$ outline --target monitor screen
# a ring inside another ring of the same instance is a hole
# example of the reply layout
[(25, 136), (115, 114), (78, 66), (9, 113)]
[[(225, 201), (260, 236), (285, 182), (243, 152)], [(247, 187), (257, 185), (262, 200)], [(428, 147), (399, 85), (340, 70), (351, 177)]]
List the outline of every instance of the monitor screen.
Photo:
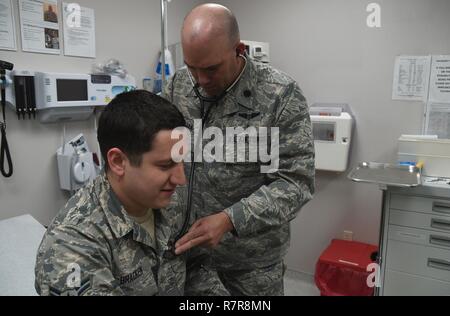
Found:
[(81, 79), (56, 79), (57, 87), (57, 101), (88, 101), (88, 91), (87, 80)]

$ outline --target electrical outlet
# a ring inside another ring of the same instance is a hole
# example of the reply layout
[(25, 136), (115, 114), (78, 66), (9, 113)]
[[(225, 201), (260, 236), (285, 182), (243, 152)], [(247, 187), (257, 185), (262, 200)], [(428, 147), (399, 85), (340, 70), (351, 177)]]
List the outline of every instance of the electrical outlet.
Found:
[(352, 241), (353, 239), (353, 232), (351, 231), (344, 231), (343, 234), (343, 239), (348, 241)]

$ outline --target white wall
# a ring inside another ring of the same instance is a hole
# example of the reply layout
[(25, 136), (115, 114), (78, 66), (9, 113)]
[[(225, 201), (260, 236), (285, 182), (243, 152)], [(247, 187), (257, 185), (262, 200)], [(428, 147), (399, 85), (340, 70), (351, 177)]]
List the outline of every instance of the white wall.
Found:
[[(356, 128), (350, 167), (362, 161), (396, 162), (397, 139), (402, 134), (415, 134), (421, 132), (423, 107), (422, 103), (391, 101), (394, 58), (400, 54), (424, 55), (431, 54), (450, 54), (450, 1), (446, 0), (331, 0), (224, 0), (218, 2), (229, 7), (237, 16), (241, 31), (241, 39), (270, 42), (271, 61), (274, 66), (288, 73), (298, 81), (310, 104), (317, 102), (348, 102), (356, 117)], [(376, 186), (353, 183), (346, 179), (346, 175), (328, 172), (318, 172), (315, 198), (302, 211), (296, 220), (292, 221), (292, 239), (290, 252), (287, 257), (287, 265), (292, 269), (313, 274), (316, 260), (332, 238), (341, 237), (344, 229), (354, 231), (354, 240), (377, 244), (381, 204), (381, 193)], [(366, 25), (366, 5), (374, 1), (381, 5), (382, 29), (369, 29)]]
[[(29, 213), (42, 223), (46, 225), (66, 202), (68, 195), (63, 193), (59, 188), (55, 151), (61, 144), (62, 124), (41, 125), (38, 121), (18, 121), (14, 112), (8, 109), (7, 114), (7, 134), (14, 165), (14, 173), (11, 179), (0, 178), (0, 219), (2, 219)], [(97, 61), (102, 62), (115, 57), (124, 63), (130, 74), (135, 76), (139, 86), (142, 87), (142, 78), (151, 74), (160, 48), (160, 0), (155, 0), (76, 0), (78, 4), (95, 9), (96, 28)], [(23, 69), (60, 72), (90, 73), (94, 59), (68, 57), (21, 52), (21, 47), (18, 10), (18, 1), (14, 0), (14, 5), (19, 47), (17, 52), (0, 51), (0, 59), (15, 63), (15, 69)], [(194, 0), (173, 1), (169, 6), (169, 44), (179, 40), (179, 32), (184, 16), (198, 1)], [(93, 117), (90, 121), (67, 123), (67, 136), (75, 136), (81, 132), (85, 134), (92, 149), (96, 149), (96, 137), (94, 133), (94, 122)]]

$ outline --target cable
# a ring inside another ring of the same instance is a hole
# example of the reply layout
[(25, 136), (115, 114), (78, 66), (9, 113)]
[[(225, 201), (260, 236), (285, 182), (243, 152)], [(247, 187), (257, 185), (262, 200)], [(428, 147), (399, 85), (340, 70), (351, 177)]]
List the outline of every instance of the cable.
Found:
[[(97, 139), (97, 147), (98, 163), (99, 169), (102, 169), (103, 165), (103, 163), (101, 151), (100, 145)], [(96, 137), (98, 128), (97, 115), (97, 109), (94, 109), (94, 134)]]
[[(11, 177), (13, 173), (13, 166), (9, 146), (7, 141), (6, 132), (6, 118), (5, 114), (6, 100), (6, 94), (5, 87), (2, 83), (6, 84), (5, 70), (2, 69), (0, 78), (1, 82), (1, 102), (2, 108), (3, 120), (0, 124), (1, 133), (0, 164), (0, 170), (3, 176), (7, 178)], [(7, 160), (8, 168), (8, 172), (6, 172), (5, 163), (5, 155)]]
[[(201, 143), (202, 137), (197, 137), (197, 143), (194, 144), (194, 153), (191, 160), (190, 173), (188, 191), (187, 201), (185, 215), (185, 219), (183, 223), (182, 227), (180, 231), (175, 238), (175, 242), (177, 241), (187, 233), (189, 226), (190, 219), (191, 215), (192, 201), (193, 188), (195, 179), (195, 168), (196, 170), (195, 153), (196, 149), (200, 146), (199, 140)], [(205, 98), (201, 96), (198, 92), (198, 84), (193, 88), (199, 98), (201, 105), (201, 110), (202, 128), (205, 128), (206, 121), (212, 108), (217, 105), (220, 100), (224, 97), (227, 91), (217, 98)], [(205, 110), (205, 103), (210, 103), (209, 107)]]
[[(206, 97), (201, 94), (199, 90), (200, 86), (199, 84), (195, 82), (193, 77), (189, 70), (187, 70), (188, 76), (193, 86), (193, 90), (199, 100), (201, 105), (200, 114), (202, 122), (202, 127), (204, 128), (210, 112), (213, 107), (218, 105), (219, 101), (221, 101), (230, 90), (235, 86), (242, 76), (247, 66), (247, 58), (243, 55), (239, 55), (239, 57), (244, 58), (245, 63), (243, 68), (238, 76), (230, 86), (219, 95), (214, 97)], [(185, 213), (185, 218), (181, 229), (175, 238), (175, 242), (185, 235), (188, 231), (191, 214), (192, 204), (192, 198), (196, 166), (195, 157), (191, 160), (190, 172), (187, 201)], [(171, 91), (171, 99), (173, 104), (174, 98), (174, 85), (176, 74), (172, 80)], [(199, 144), (195, 143), (194, 146), (194, 153)], [(205, 106), (208, 102), (209, 106), (205, 111)], [(199, 140), (203, 139), (199, 136)]]
[[(5, 124), (0, 122), (1, 126), (1, 147), (0, 162), (1, 172), (4, 177), (8, 178), (12, 176), (13, 172), (13, 166), (9, 148), (6, 135), (6, 131)], [(6, 172), (5, 163), (5, 155), (7, 160), (8, 166), (8, 172)]]
[(66, 138), (66, 126), (67, 125), (63, 124), (63, 129), (62, 144), (62, 153), (64, 156), (65, 152)]

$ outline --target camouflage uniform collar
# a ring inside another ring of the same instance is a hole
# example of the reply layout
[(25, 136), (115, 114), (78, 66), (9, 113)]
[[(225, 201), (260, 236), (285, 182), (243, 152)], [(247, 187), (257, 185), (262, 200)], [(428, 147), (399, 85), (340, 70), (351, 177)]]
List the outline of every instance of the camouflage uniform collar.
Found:
[(239, 81), (233, 89), (224, 97), (223, 111), (222, 115), (227, 116), (238, 112), (244, 108), (244, 110), (249, 110), (253, 109), (257, 105), (252, 102), (254, 93), (256, 89), (257, 84), (256, 67), (254, 61), (251, 60), (251, 58), (247, 57), (247, 64), (243, 74)]
[(132, 231), (133, 233), (133, 239), (156, 249), (156, 243), (151, 237), (149, 233), (129, 216), (113, 190), (107, 178), (105, 171), (101, 172), (94, 182), (94, 189), (99, 201), (100, 205), (103, 210), (112, 232), (117, 239), (122, 238)]

